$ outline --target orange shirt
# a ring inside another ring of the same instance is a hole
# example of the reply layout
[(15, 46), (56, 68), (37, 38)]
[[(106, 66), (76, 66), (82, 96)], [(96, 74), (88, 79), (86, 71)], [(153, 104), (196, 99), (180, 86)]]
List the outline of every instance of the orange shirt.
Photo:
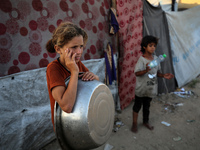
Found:
[[(70, 76), (70, 72), (57, 60), (53, 60), (47, 67), (46, 74), (47, 81), (47, 85), (49, 94), (51, 109), (51, 117), (53, 125), (54, 127), (54, 110), (55, 100), (52, 95), (52, 89), (57, 86), (66, 86), (65, 83), (65, 79)], [(89, 71), (80, 60), (77, 65), (78, 65), (80, 73), (81, 72), (85, 72)]]

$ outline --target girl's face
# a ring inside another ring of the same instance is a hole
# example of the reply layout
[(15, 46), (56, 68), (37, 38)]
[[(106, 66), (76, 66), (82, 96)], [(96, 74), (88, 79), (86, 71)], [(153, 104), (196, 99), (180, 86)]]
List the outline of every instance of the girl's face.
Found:
[(80, 35), (81, 36), (77, 36), (73, 38), (73, 39), (63, 46), (63, 48), (61, 48), (61, 51), (62, 55), (65, 54), (65, 51), (68, 47), (68, 49), (72, 50), (72, 55), (76, 53), (76, 55), (75, 59), (76, 63), (80, 61), (83, 51), (83, 47), (84, 43), (83, 41), (83, 37)]
[(144, 47), (146, 53), (148, 53), (153, 54), (156, 48), (156, 44), (154, 43), (150, 43), (146, 46), (148, 47)]

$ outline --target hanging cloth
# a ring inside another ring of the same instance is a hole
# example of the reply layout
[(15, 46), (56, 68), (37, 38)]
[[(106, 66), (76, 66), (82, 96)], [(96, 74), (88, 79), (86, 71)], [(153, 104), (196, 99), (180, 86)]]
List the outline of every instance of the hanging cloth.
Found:
[(110, 8), (110, 34), (114, 34), (118, 32), (119, 28), (120, 30), (119, 24), (117, 20), (116, 10), (114, 8)]
[(111, 45), (108, 43), (107, 47), (107, 51), (104, 52), (105, 56), (106, 70), (106, 80), (110, 81), (108, 82), (111, 86), (112, 85), (112, 81), (117, 80), (116, 70), (115, 65), (114, 59), (113, 52)]

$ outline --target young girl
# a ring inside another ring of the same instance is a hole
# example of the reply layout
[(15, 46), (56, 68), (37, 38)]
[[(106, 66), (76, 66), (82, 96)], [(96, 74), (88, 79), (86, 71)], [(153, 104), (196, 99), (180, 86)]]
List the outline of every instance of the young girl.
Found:
[[(136, 133), (137, 131), (137, 122), (138, 114), (143, 104), (143, 125), (149, 129), (152, 130), (155, 128), (149, 124), (149, 113), (150, 103), (152, 99), (152, 97), (157, 95), (157, 90), (158, 86), (157, 81), (157, 77), (162, 77), (168, 79), (170, 79), (174, 77), (174, 75), (169, 73), (165, 74), (160, 73), (159, 70), (161, 69), (160, 65), (157, 66), (151, 69), (148, 65), (151, 61), (157, 58), (157, 56), (153, 55), (154, 52), (156, 48), (158, 41), (159, 40), (155, 37), (151, 36), (146, 36), (142, 39), (141, 46), (141, 50), (143, 54), (139, 59), (137, 62), (135, 69), (136, 80), (135, 95), (135, 102), (133, 108), (133, 116), (132, 131)], [(148, 76), (149, 74), (152, 75), (158, 75), (154, 77), (153, 78)]]
[[(85, 81), (99, 80), (99, 77), (88, 70), (83, 64), (80, 60), (83, 50), (83, 48), (86, 44), (88, 38), (87, 34), (84, 30), (73, 24), (68, 22), (60, 24), (53, 34), (52, 39), (47, 42), (46, 47), (47, 51), (51, 53), (57, 53), (61, 56), (55, 60), (48, 65), (46, 73), (47, 83), (50, 100), (51, 110), (51, 116), (53, 125), (54, 127), (54, 105), (56, 100), (62, 110), (67, 113), (71, 112), (75, 103), (77, 92), (78, 77)], [(70, 75), (70, 80), (67, 88), (65, 84), (65, 79), (69, 77)], [(81, 75), (79, 75), (79, 72), (85, 72)]]

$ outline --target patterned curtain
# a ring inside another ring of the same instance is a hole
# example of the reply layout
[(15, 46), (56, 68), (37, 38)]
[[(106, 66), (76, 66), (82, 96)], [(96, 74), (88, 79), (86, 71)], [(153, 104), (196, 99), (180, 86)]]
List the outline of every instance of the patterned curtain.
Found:
[(39, 0), (1, 0), (0, 3), (0, 73), (0, 77), (23, 71), (44, 67), (50, 62), (58, 57), (56, 54), (51, 54), (46, 51), (45, 46), (46, 42), (51, 38), (52, 33), (57, 26), (63, 21), (69, 21), (74, 23), (85, 29), (89, 37), (87, 45), (83, 53), (82, 60), (95, 59), (104, 57), (104, 49), (110, 41), (115, 52), (115, 38), (109, 34), (109, 18), (110, 0)]
[(134, 94), (135, 88), (136, 78), (134, 72), (135, 65), (137, 61), (141, 54), (140, 51), (140, 45), (142, 37), (142, 31), (143, 27), (142, 23), (143, 15), (143, 5), (142, 0), (117, 0), (117, 7), (118, 21), (120, 26), (119, 35), (119, 44), (120, 48), (119, 57), (119, 93), (120, 99), (121, 109), (123, 109), (128, 106), (135, 96), (135, 92)]

